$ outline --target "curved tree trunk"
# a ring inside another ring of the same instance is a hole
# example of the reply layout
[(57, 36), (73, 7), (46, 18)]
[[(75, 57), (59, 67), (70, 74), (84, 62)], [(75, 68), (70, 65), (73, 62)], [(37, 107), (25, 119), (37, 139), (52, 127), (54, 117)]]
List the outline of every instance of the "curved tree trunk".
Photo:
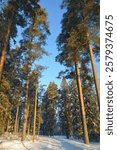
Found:
[(90, 41), (89, 33), (87, 32), (88, 45), (91, 59), (91, 63), (93, 72), (94, 79), (96, 90), (98, 100), (99, 110), (100, 108), (100, 88), (99, 87), (97, 74), (96, 67), (94, 59), (92, 47)]
[(78, 64), (79, 63), (75, 62), (75, 69), (76, 75), (77, 85), (79, 98), (80, 104), (81, 118), (82, 116), (81, 120), (82, 119), (83, 132), (84, 136), (84, 143), (88, 145), (89, 143), (89, 139), (87, 126), (86, 117), (85, 109), (83, 97), (82, 88), (81, 84), (80, 73), (79, 69)]

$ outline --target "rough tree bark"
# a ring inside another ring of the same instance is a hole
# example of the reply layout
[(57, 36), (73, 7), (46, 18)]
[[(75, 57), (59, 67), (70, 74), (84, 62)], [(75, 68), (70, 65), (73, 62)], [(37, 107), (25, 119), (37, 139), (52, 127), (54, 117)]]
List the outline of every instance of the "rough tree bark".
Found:
[(98, 100), (99, 110), (100, 108), (100, 88), (99, 87), (97, 74), (96, 67), (94, 59), (92, 47), (90, 41), (89, 33), (87, 32), (88, 46), (90, 54), (91, 62), (93, 73), (94, 79), (96, 90)]
[(78, 64), (79, 63), (75, 62), (75, 69), (76, 75), (77, 85), (79, 98), (80, 104), (81, 118), (82, 116), (81, 120), (82, 119), (83, 130), (84, 138), (84, 143), (88, 145), (89, 143), (89, 139), (87, 126), (86, 117), (85, 109), (83, 97), (82, 88), (81, 84), (80, 73), (79, 69)]
[(3, 67), (5, 62), (6, 56), (6, 51), (8, 44), (11, 30), (12, 21), (10, 20), (8, 24), (8, 25), (5, 37), (4, 44), (3, 42), (3, 47), (1, 51), (0, 65), (0, 82), (2, 77)]

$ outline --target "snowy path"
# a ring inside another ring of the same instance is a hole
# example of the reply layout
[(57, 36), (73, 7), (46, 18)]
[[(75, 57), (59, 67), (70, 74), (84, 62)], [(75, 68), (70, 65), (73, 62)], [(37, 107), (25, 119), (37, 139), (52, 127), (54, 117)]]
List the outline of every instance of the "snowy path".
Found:
[(88, 146), (80, 142), (73, 140), (67, 140), (66, 138), (57, 136), (57, 137), (52, 138), (48, 137), (42, 137), (44, 136), (40, 137), (35, 143), (30, 142), (32, 141), (27, 141), (23, 143), (21, 141), (15, 140), (0, 140), (0, 150), (99, 150), (99, 144), (91, 144)]

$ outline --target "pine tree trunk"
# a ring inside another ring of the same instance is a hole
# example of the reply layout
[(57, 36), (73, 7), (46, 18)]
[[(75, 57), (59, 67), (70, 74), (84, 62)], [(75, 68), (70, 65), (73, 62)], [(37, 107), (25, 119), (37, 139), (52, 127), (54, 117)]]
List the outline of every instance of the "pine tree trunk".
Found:
[(39, 135), (40, 127), (40, 118), (38, 116), (38, 124), (37, 131), (37, 135)]
[(4, 44), (3, 42), (3, 47), (1, 51), (2, 53), (1, 52), (0, 65), (0, 81), (1, 81), (3, 69), (4, 63), (5, 63), (6, 51), (7, 48), (10, 35), (10, 33), (12, 21), (9, 21), (8, 27), (7, 30), (5, 37)]
[(6, 132), (8, 132), (9, 128), (9, 118), (7, 122)]
[(27, 135), (29, 136), (30, 135), (31, 125), (31, 114), (30, 109), (31, 111), (31, 104), (29, 107), (28, 117), (27, 130)]
[(30, 131), (30, 121), (29, 119), (28, 124), (27, 134), (29, 137)]
[(78, 92), (80, 103), (80, 107), (82, 119), (83, 130), (84, 136), (84, 142), (85, 144), (89, 144), (89, 139), (87, 125), (86, 118), (85, 109), (83, 97), (82, 89), (80, 76), (80, 72), (78, 67), (78, 63), (76, 62), (75, 61), (75, 66), (76, 76), (77, 84)]
[(14, 134), (18, 133), (17, 132), (18, 120), (19, 108), (19, 106), (17, 106), (16, 115), (14, 128)]
[(17, 126), (16, 133), (20, 132), (19, 131), (19, 118), (18, 116)]
[[(37, 135), (39, 135), (40, 131), (40, 116), (39, 105), (39, 101), (37, 99), (37, 112), (38, 120), (37, 131)], [(39, 89), (39, 84), (38, 87)]]
[(100, 88), (99, 87), (97, 74), (96, 67), (94, 59), (92, 47), (90, 41), (89, 33), (87, 32), (88, 45), (91, 59), (91, 63), (93, 72), (94, 79), (96, 90), (98, 100), (99, 110), (100, 108)]
[[(20, 140), (24, 141), (26, 137), (26, 133), (27, 123), (28, 114), (29, 108), (28, 96), (29, 84), (29, 70), (28, 73), (26, 83), (26, 93), (25, 100), (24, 113), (23, 124), (22, 135), (22, 139)], [(28, 63), (28, 68), (30, 68), (30, 63)]]
[(40, 125), (40, 118), (39, 109), (39, 105), (37, 100), (37, 109), (38, 115), (37, 113), (38, 117), (38, 121), (37, 130), (37, 135), (39, 135)]
[(33, 131), (33, 143), (35, 139), (35, 135), (36, 125), (36, 120), (37, 106), (37, 101), (38, 89), (38, 85), (36, 83), (36, 89), (35, 98), (34, 111), (34, 118)]

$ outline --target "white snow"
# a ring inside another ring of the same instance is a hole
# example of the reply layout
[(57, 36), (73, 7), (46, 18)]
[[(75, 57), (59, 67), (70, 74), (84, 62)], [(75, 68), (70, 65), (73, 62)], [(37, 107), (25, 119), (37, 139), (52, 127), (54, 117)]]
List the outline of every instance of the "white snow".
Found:
[(99, 143), (90, 143), (90, 145), (86, 146), (83, 142), (71, 139), (66, 139), (66, 138), (62, 136), (48, 137), (41, 136), (39, 137), (38, 137), (36, 141), (34, 143), (31, 141), (31, 137), (26, 140), (25, 142), (21, 142), (20, 140), (16, 139), (16, 140), (12, 138), (13, 139), (6, 138), (8, 139), (2, 138), (0, 138), (0, 150), (99, 150), (100, 148), (100, 147)]

